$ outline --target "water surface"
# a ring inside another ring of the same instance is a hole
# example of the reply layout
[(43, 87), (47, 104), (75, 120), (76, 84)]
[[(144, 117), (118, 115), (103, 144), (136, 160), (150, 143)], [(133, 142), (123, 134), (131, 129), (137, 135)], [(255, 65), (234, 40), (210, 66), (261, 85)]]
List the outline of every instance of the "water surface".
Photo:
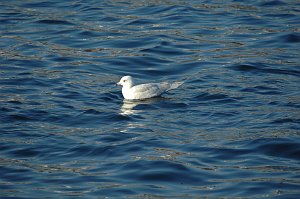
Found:
[[(298, 198), (300, 193), (300, 113), (300, 70), (299, 66), (300, 20), (300, 4), (296, 1), (176, 1), (94, 1), (47, 1), (32, 0), (28, 1), (1, 1), (0, 6), (0, 176), (1, 198), (110, 198), (188, 198), (197, 197), (220, 198)], [(181, 81), (186, 82), (180, 88), (160, 97), (142, 101), (129, 102), (123, 100), (120, 88), (113, 85), (124, 75), (132, 75), (140, 82)]]

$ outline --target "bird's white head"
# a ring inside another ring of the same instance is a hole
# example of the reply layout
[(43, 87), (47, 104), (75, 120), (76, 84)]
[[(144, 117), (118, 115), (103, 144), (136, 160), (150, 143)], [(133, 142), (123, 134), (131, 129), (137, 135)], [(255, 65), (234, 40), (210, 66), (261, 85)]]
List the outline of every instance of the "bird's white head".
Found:
[(133, 78), (130, 76), (125, 76), (121, 78), (121, 79), (117, 84), (117, 85), (121, 85), (127, 87), (132, 87), (134, 82), (133, 83)]

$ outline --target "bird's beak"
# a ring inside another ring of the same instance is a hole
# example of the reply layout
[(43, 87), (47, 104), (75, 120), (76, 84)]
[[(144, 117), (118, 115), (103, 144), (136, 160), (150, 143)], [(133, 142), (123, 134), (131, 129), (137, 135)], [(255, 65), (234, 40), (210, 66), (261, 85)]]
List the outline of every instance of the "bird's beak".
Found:
[(115, 86), (118, 86), (122, 84), (119, 82), (115, 84), (117, 85)]

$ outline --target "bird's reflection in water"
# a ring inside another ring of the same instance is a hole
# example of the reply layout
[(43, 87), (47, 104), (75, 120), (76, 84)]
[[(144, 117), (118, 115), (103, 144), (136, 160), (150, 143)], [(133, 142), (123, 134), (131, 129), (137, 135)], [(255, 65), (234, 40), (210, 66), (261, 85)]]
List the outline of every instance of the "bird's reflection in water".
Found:
[(123, 104), (120, 109), (120, 114), (123, 115), (127, 115), (140, 114), (138, 113), (145, 111), (141, 109), (135, 109), (136, 106), (143, 105), (148, 105), (157, 103), (163, 101), (167, 100), (167, 98), (161, 97), (154, 97), (156, 98), (152, 98), (141, 100), (128, 100), (124, 99), (123, 102)]

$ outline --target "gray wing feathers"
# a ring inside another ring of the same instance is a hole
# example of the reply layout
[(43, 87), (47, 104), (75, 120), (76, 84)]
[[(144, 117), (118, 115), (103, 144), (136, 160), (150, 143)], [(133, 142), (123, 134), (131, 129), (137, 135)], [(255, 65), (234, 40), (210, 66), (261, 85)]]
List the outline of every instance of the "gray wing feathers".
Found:
[(164, 93), (168, 91), (176, 88), (183, 84), (183, 82), (176, 82), (172, 83), (165, 82), (161, 83), (157, 83), (143, 84), (135, 86), (132, 88), (137, 95), (140, 95), (134, 97), (143, 98), (148, 98), (152, 97), (159, 96)]
[(158, 85), (159, 84), (143, 84), (135, 86), (132, 88), (135, 94), (139, 96), (135, 96), (135, 97), (142, 98), (148, 98), (160, 95), (162, 94), (161, 90)]

